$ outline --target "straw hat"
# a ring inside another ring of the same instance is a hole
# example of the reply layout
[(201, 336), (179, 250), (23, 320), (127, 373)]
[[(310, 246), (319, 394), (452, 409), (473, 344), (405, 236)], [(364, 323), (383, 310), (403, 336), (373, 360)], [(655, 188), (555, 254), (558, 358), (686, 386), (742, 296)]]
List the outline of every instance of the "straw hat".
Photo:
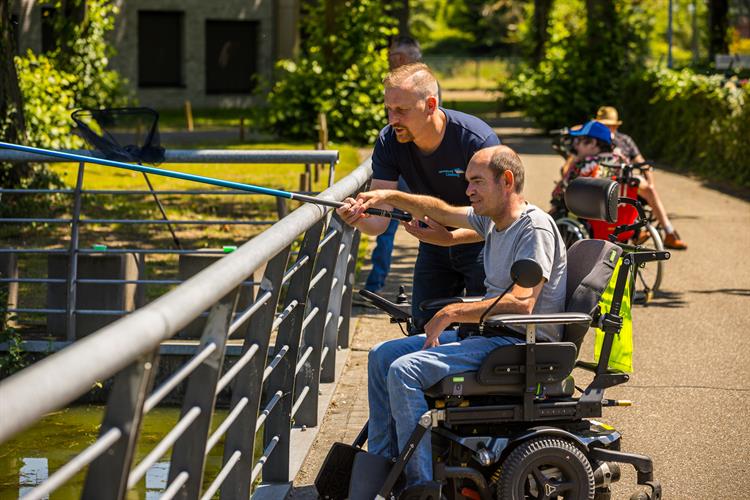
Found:
[(601, 123), (605, 125), (612, 126), (618, 126), (622, 124), (619, 118), (617, 109), (611, 106), (603, 106), (598, 109), (596, 116), (596, 120)]

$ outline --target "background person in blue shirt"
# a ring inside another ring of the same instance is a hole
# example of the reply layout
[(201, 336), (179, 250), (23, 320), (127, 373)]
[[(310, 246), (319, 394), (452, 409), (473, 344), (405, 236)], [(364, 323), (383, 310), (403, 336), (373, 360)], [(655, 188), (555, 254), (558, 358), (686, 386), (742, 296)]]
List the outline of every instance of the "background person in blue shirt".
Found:
[[(492, 129), (482, 120), (467, 114), (439, 107), (438, 96), (438, 83), (428, 65), (417, 63), (402, 66), (390, 72), (384, 82), (386, 107), (390, 124), (381, 131), (375, 145), (372, 159), (373, 175), (371, 189), (395, 189), (400, 175), (413, 193), (431, 195), (457, 207), (470, 204), (465, 192), (467, 183), (464, 175), (468, 164), (475, 152), (486, 147), (498, 145), (500, 141)], [(421, 241), (414, 271), (412, 294), (412, 312), (418, 331), (432, 316), (435, 311), (421, 311), (418, 306), (424, 300), (459, 295), (465, 290), (467, 295), (483, 295), (485, 290), (482, 257), (483, 244), (475, 231), (468, 229), (459, 229), (451, 232), (452, 246), (446, 247)], [(342, 219), (367, 234), (378, 235), (385, 231), (390, 221), (381, 217), (364, 217), (345, 206), (336, 210)], [(392, 209), (385, 204), (378, 208)]]

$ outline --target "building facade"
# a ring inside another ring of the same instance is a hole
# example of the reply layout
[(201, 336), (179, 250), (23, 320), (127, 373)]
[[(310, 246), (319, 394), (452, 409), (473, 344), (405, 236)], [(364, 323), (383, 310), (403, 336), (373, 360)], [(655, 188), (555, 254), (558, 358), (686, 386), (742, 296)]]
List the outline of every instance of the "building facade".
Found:
[[(187, 100), (195, 107), (213, 108), (247, 106), (263, 96), (254, 96), (259, 85), (272, 80), (274, 61), (293, 56), (298, 43), (299, 0), (113, 0), (119, 8), (114, 30), (110, 34), (116, 53), (110, 65), (128, 80), (131, 91), (142, 105), (163, 109), (182, 107)], [(54, 46), (52, 23), (56, 12), (48, 4), (34, 0), (22, 0), (16, 3), (17, 13), (19, 51), (43, 52)]]

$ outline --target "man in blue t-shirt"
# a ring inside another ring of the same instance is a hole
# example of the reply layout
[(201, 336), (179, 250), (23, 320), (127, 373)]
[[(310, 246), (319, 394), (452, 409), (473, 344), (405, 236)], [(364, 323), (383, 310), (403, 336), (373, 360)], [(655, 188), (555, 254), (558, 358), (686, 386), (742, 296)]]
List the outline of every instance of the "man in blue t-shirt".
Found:
[[(501, 143), (494, 131), (480, 119), (467, 114), (438, 107), (438, 83), (428, 66), (421, 63), (404, 65), (389, 73), (384, 82), (385, 92), (385, 105), (388, 112), (389, 125), (382, 130), (375, 144), (372, 160), (373, 174), (371, 189), (396, 189), (399, 176), (403, 177), (412, 193), (435, 196), (452, 205), (465, 206), (470, 203), (466, 195), (467, 184), (464, 174), (470, 160), (476, 151)], [(460, 295), (465, 290), (468, 295), (483, 295), (485, 291), (482, 258), (483, 238), (469, 228), (447, 231), (440, 225), (432, 223), (422, 235), (414, 271), (412, 295), (412, 312), (418, 332), (435, 311), (421, 311), (418, 305), (425, 300)], [(378, 235), (385, 231), (389, 221), (381, 217), (363, 217), (349, 206), (336, 210), (342, 219), (367, 234)], [(385, 204), (378, 208), (389, 209), (393, 208)]]

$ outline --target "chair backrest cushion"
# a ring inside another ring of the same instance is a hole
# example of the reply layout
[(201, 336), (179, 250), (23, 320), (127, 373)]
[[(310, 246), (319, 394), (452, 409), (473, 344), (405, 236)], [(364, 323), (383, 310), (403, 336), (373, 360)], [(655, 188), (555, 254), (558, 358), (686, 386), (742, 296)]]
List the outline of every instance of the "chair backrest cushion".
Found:
[[(608, 241), (587, 239), (576, 242), (567, 252), (567, 270), (566, 311), (591, 314), (595, 311), (602, 296), (611, 278), (617, 263), (622, 253), (622, 248)], [(564, 330), (563, 341), (573, 343), (579, 348), (589, 327), (585, 325), (567, 325)]]

